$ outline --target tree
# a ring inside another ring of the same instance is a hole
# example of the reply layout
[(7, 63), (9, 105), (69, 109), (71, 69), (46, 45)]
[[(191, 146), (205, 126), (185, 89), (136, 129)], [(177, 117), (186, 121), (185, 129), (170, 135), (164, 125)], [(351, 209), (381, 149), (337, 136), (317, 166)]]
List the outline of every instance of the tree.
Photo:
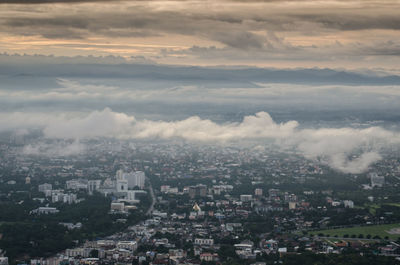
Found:
[(91, 258), (98, 258), (98, 254), (99, 254), (98, 250), (95, 249), (91, 250), (91, 251), (89, 255)]

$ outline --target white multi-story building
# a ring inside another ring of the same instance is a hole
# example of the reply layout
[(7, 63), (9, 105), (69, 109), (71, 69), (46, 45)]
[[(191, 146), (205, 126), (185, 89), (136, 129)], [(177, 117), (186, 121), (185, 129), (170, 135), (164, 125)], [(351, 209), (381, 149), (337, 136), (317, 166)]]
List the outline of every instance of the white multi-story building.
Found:
[(73, 249), (67, 249), (65, 252), (66, 256), (71, 257), (81, 257), (86, 258), (90, 256), (90, 253), (92, 249), (88, 248), (75, 248)]
[(145, 194), (148, 192), (141, 190), (128, 190), (126, 193), (126, 198), (125, 196), (126, 201), (132, 203), (137, 203), (141, 201), (137, 199), (137, 194)]
[(60, 202), (62, 199), (62, 194), (52, 194), (51, 197), (52, 203)]
[(383, 187), (385, 183), (385, 177), (383, 176), (379, 176), (378, 174), (374, 172), (369, 174), (371, 182), (371, 187)]
[(244, 194), (242, 195), (240, 195), (240, 200), (243, 202), (247, 202), (252, 201), (253, 197), (252, 195)]
[(52, 184), (45, 183), (38, 186), (39, 193), (40, 192), (44, 192), (48, 190), (50, 190), (51, 192), (52, 188)]
[(134, 251), (137, 249), (137, 242), (135, 241), (119, 241), (117, 244), (117, 248), (121, 249), (125, 249), (129, 250)]
[(141, 171), (135, 171), (137, 172), (125, 173), (123, 175), (128, 182), (128, 188), (131, 188), (138, 187), (142, 189), (144, 188), (145, 182), (145, 173)]
[(206, 246), (213, 246), (214, 242), (214, 240), (213, 239), (205, 238), (195, 238), (195, 245)]
[(121, 202), (112, 202), (111, 205), (111, 211), (114, 212), (124, 212), (125, 208), (125, 204)]
[(63, 198), (63, 202), (66, 203), (70, 204), (78, 202), (77, 201), (77, 195), (75, 194), (65, 194)]
[(351, 200), (344, 200), (343, 203), (345, 208), (354, 208), (354, 202)]
[(117, 180), (117, 192), (127, 192), (128, 190), (128, 180), (122, 177), (118, 179)]
[(168, 192), (170, 188), (170, 186), (168, 185), (163, 185), (160, 187), (160, 191), (163, 193), (168, 193)]
[(0, 265), (8, 265), (8, 257), (0, 257)]
[(97, 190), (100, 189), (101, 184), (101, 180), (89, 180), (88, 183), (88, 189), (89, 193), (92, 193)]
[(120, 171), (119, 169), (116, 173), (116, 179), (122, 179), (123, 177), (124, 171), (120, 169)]
[(78, 202), (77, 201), (77, 195), (72, 193), (66, 194), (62, 192), (60, 192), (56, 191), (58, 192), (54, 192), (51, 194), (52, 202), (54, 203), (59, 202), (66, 203), (70, 204)]
[(58, 213), (59, 211), (59, 210), (53, 207), (40, 207), (36, 209), (31, 211), (31, 213), (36, 214), (51, 214)]
[(66, 181), (66, 189), (79, 190), (83, 189), (87, 189), (88, 188), (88, 184), (87, 180), (68, 180), (70, 181)]

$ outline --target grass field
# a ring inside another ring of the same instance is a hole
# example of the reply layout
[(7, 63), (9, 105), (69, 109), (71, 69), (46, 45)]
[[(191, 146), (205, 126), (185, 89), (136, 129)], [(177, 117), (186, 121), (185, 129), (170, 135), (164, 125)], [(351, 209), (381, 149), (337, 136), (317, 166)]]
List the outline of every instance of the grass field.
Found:
[(336, 236), (340, 237), (344, 237), (344, 235), (348, 235), (348, 238), (355, 234), (357, 238), (362, 233), (365, 239), (367, 235), (371, 235), (371, 238), (378, 236), (382, 238), (388, 237), (393, 240), (397, 240), (400, 236), (400, 234), (391, 234), (387, 232), (394, 228), (400, 228), (400, 223), (396, 224), (374, 225), (349, 228), (335, 229), (320, 230), (314, 231), (310, 231), (309, 234), (317, 235), (323, 233), (321, 234), (332, 236), (330, 237)]
[(380, 208), (381, 208), (382, 205), (386, 205), (391, 206), (400, 207), (400, 203), (385, 203), (383, 204), (365, 204), (364, 207), (357, 207), (360, 208), (367, 208), (372, 215), (375, 215), (376, 214), (376, 210)]

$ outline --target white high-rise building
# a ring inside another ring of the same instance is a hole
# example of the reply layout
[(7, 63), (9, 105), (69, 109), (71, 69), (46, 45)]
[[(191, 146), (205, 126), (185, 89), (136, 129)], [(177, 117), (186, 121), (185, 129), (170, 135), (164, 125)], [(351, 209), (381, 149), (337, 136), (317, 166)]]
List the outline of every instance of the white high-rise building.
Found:
[(125, 173), (123, 174), (124, 178), (128, 181), (128, 188), (131, 188), (138, 187), (142, 189), (144, 188), (145, 184), (145, 173), (141, 171), (135, 171), (137, 172)]
[(52, 188), (52, 184), (45, 183), (38, 186), (39, 193), (40, 192), (44, 192), (48, 190), (50, 190), (51, 192)]
[(127, 192), (128, 190), (128, 181), (126, 179), (122, 178), (121, 179), (117, 179), (117, 192)]
[(124, 173), (123, 170), (122, 171), (121, 169), (117, 171), (116, 174), (116, 179), (122, 179)]
[(99, 189), (100, 189), (101, 184), (101, 180), (89, 180), (88, 183), (88, 189), (89, 193), (93, 193), (93, 191), (95, 191)]
[(344, 200), (343, 203), (345, 208), (354, 208), (354, 202), (351, 200)]
[(376, 173), (374, 172), (369, 174), (371, 182), (371, 187), (383, 187), (385, 183), (385, 178), (384, 176), (380, 176)]

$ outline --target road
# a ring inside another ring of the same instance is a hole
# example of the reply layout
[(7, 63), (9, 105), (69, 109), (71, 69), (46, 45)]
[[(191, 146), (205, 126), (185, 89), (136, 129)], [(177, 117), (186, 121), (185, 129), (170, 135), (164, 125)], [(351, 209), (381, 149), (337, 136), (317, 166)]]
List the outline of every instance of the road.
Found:
[(147, 180), (149, 184), (149, 188), (150, 194), (152, 198), (152, 202), (149, 208), (146, 213), (146, 215), (150, 215), (153, 212), (155, 203), (156, 203), (156, 200), (153, 189), (150, 179), (147, 176), (146, 179)]

